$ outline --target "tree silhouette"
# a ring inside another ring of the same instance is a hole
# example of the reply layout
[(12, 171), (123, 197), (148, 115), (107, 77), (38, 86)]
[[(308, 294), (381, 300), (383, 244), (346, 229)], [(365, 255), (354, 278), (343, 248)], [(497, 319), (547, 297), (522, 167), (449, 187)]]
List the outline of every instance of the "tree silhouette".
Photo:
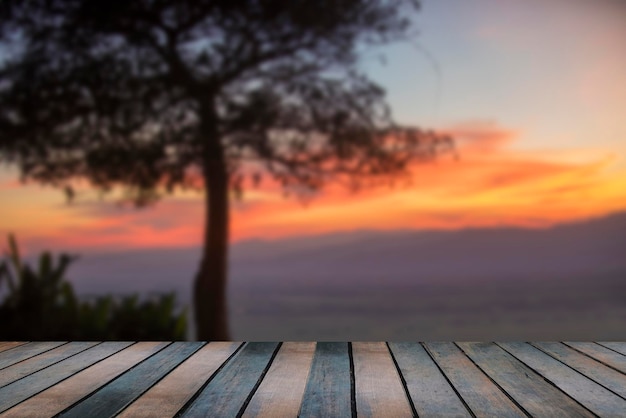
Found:
[(126, 199), (143, 206), (178, 188), (195, 187), (205, 190), (206, 212), (203, 254), (194, 287), (194, 309), (198, 339), (228, 339), (226, 295), (229, 192), (237, 192), (267, 174), (291, 191), (316, 190), (333, 180), (353, 188), (389, 180), (406, 173), (411, 161), (432, 159), (451, 140), (432, 132), (395, 125), (384, 99), (384, 91), (364, 74), (358, 63), (364, 47), (384, 44), (411, 36), (411, 13), (419, 9), (418, 1), (400, 0), (5, 0), (0, 3), (0, 160), (19, 165), (23, 178), (63, 188), (70, 198), (73, 194), (72, 181), (85, 178), (96, 189), (124, 188)]

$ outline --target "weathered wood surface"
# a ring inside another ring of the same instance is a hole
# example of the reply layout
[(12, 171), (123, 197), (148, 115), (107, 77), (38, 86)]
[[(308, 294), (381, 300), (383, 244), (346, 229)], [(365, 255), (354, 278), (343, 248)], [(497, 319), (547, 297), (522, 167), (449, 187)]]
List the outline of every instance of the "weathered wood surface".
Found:
[(407, 342), (403, 343), (388, 343), (405, 383), (417, 415), (421, 417), (428, 416), (463, 418), (471, 417), (470, 413), (439, 367), (432, 359), (421, 344), (417, 343)]
[(44, 342), (40, 343), (28, 343), (17, 347), (5, 353), (0, 360), (0, 370), (12, 365), (18, 363), (31, 357), (33, 357), (44, 352), (55, 348), (64, 344), (63, 342)]
[(626, 399), (626, 374), (621, 373), (564, 345), (564, 344), (553, 342), (535, 343), (533, 345), (586, 376), (622, 397)]
[(26, 344), (26, 342), (0, 342), (0, 352), (2, 352), (24, 344)]
[(412, 417), (413, 413), (406, 394), (404, 390), (400, 376), (395, 366), (387, 345), (381, 342), (362, 343), (356, 342), (352, 344), (354, 367), (356, 409), (360, 415), (371, 417)]
[(429, 416), (457, 417), (506, 416), (560, 417), (590, 416), (613, 417), (626, 416), (626, 344), (615, 342), (451, 343), (357, 343), (325, 342), (247, 343), (213, 342), (209, 343), (129, 342), (0, 342), (0, 417), (174, 417), (223, 416), (264, 417), (375, 417)]
[(186, 360), (159, 382), (151, 388), (121, 413), (117, 418), (131, 418), (165, 416), (174, 416), (230, 356), (240, 347), (241, 343), (219, 342), (213, 342), (206, 345)]
[(561, 417), (565, 418), (572, 417), (594, 417), (591, 413), (561, 391), (548, 383), (538, 374), (511, 355), (499, 347), (488, 343), (459, 343), (458, 345), (473, 362), (512, 398), (525, 412), (534, 417)]
[(626, 355), (626, 343), (624, 342), (599, 342), (597, 343), (601, 345), (619, 353)]
[(350, 358), (350, 344), (337, 342), (321, 342), (317, 344), (315, 355), (312, 363), (308, 382), (303, 399), (299, 416), (306, 417), (342, 416), (347, 417), (353, 415), (353, 398), (352, 394), (353, 380), (353, 373)]
[(188, 357), (200, 348), (203, 343), (190, 343), (174, 342), (167, 346), (94, 393), (61, 414), (62, 417), (73, 418), (82, 418), (90, 416), (114, 416), (127, 406), (166, 375)]
[(299, 411), (315, 350), (316, 343), (311, 342), (286, 342), (282, 346), (263, 380), (251, 399), (243, 414), (243, 418), (262, 417), (274, 417), (278, 416), (291, 417), (297, 416)]
[(426, 348), (433, 358), (439, 365), (448, 378), (475, 416), (480, 417), (496, 416), (501, 417), (527, 417), (523, 410), (511, 400), (507, 394), (492, 382), (457, 346), (450, 342), (426, 343)]
[(43, 391), (10, 409), (4, 416), (8, 417), (21, 418), (47, 417), (61, 412), (79, 401), (83, 398), (101, 387), (111, 380), (164, 347), (168, 343), (139, 342), (105, 359), (59, 383)]
[(262, 379), (272, 360), (279, 346), (279, 343), (257, 342), (247, 343), (233, 358), (234, 361), (228, 362), (204, 388), (200, 391), (198, 396), (190, 403), (183, 413), (181, 417), (233, 417), (239, 414)]
[(577, 401), (598, 416), (614, 417), (624, 416), (626, 409), (626, 400), (615, 394), (594, 381), (551, 356), (535, 347), (524, 343), (502, 343), (500, 346), (531, 368), (535, 370), (545, 378), (550, 381), (558, 388)]
[[(131, 344), (130, 343), (110, 342), (104, 342), (73, 355), (15, 381), (0, 388), (0, 412), (4, 411), (14, 406), (36, 394), (109, 356)], [(83, 348), (81, 343), (76, 343), (82, 351)]]
[[(0, 387), (2, 387), (16, 381), (21, 378), (59, 362), (98, 344), (94, 342), (77, 342), (79, 343), (68, 344), (61, 346), (7, 367), (0, 372)], [(1, 354), (2, 356), (10, 354), (10, 351)]]
[(567, 345), (582, 353), (603, 363), (623, 373), (626, 373), (626, 356), (623, 355), (615, 351), (595, 343), (589, 342), (566, 342)]

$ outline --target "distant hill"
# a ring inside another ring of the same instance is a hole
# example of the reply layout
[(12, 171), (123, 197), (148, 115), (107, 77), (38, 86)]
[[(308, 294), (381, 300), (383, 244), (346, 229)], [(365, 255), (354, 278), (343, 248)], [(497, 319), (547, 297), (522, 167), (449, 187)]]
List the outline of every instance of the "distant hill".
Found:
[(597, 219), (560, 225), (545, 229), (505, 228), (476, 228), (451, 231), (376, 232), (368, 231), (266, 242), (256, 241), (233, 246), (232, 263), (234, 276), (244, 275), (292, 277), (305, 274), (307, 279), (350, 278), (391, 280), (412, 280), (485, 279), (501, 277), (546, 277), (626, 270), (626, 212)]
[[(626, 212), (602, 218), (536, 230), (517, 228), (480, 228), (451, 231), (360, 231), (267, 241), (255, 240), (238, 243), (231, 247), (229, 287), (229, 306), (234, 339), (242, 340), (537, 340), (622, 340), (626, 337), (623, 324), (626, 315)], [(80, 294), (177, 291), (182, 304), (190, 304), (192, 280), (198, 266), (200, 252), (198, 248), (179, 248), (85, 255), (69, 272)]]
[[(541, 278), (577, 276), (601, 272), (626, 271), (626, 212), (582, 222), (563, 224), (545, 229), (505, 228), (477, 228), (449, 231), (360, 231), (274, 240), (249, 240), (231, 246), (230, 266), (232, 286), (254, 286), (355, 283), (393, 283), (521, 278)], [(88, 292), (163, 289), (188, 289), (200, 258), (199, 248), (177, 248), (128, 251), (123, 253), (87, 254), (69, 270), (79, 289)]]

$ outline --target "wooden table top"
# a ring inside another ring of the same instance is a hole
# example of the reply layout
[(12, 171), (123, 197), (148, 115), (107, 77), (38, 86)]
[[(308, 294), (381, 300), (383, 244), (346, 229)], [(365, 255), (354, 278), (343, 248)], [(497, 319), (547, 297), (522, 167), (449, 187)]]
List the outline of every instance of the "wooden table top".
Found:
[(515, 342), (497, 343), (435, 342), (429, 343), (339, 342), (36, 342), (0, 342), (0, 417), (220, 417), (339, 417), (470, 416), (527, 417), (626, 416), (626, 342)]

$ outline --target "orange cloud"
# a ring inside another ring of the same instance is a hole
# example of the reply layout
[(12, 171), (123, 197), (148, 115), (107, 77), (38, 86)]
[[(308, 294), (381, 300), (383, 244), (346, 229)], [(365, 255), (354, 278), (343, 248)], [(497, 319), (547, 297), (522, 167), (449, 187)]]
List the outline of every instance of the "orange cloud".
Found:
[(554, 152), (548, 155), (545, 151), (535, 153), (514, 151), (508, 146), (523, 135), (488, 123), (472, 123), (457, 126), (447, 131), (457, 138), (459, 160), (445, 156), (436, 163), (413, 166), (412, 186), (407, 188), (367, 190), (353, 196), (333, 186), (306, 207), (294, 202), (285, 201), (257, 202), (256, 207), (242, 216), (234, 212), (233, 237), (238, 239), (254, 236), (280, 236), (306, 233), (311, 234), (354, 229), (439, 228), (459, 228), (473, 226), (515, 225), (533, 227), (604, 214), (625, 209), (626, 172), (606, 173), (613, 160), (605, 159), (574, 163)]
[[(279, 186), (266, 179), (259, 188), (247, 190), (242, 201), (233, 201), (231, 235), (233, 241), (256, 237), (271, 238), (359, 229), (445, 229), (484, 226), (503, 226), (542, 227), (565, 221), (588, 218), (626, 209), (626, 170), (614, 168), (615, 157), (572, 159), (572, 151), (518, 151), (512, 146), (523, 138), (523, 132), (504, 129), (493, 123), (473, 122), (451, 127), (448, 132), (456, 138), (459, 158), (447, 155), (432, 163), (413, 166), (410, 185), (367, 189), (355, 194), (333, 184), (306, 204), (293, 198), (285, 199)], [(10, 191), (10, 197), (0, 209), (0, 233), (15, 231), (29, 247), (119, 249), (123, 248), (188, 246), (201, 244), (204, 223), (204, 204), (200, 193), (179, 194), (165, 199), (151, 209), (120, 209), (110, 202), (64, 205), (61, 192), (29, 186), (25, 188)]]

